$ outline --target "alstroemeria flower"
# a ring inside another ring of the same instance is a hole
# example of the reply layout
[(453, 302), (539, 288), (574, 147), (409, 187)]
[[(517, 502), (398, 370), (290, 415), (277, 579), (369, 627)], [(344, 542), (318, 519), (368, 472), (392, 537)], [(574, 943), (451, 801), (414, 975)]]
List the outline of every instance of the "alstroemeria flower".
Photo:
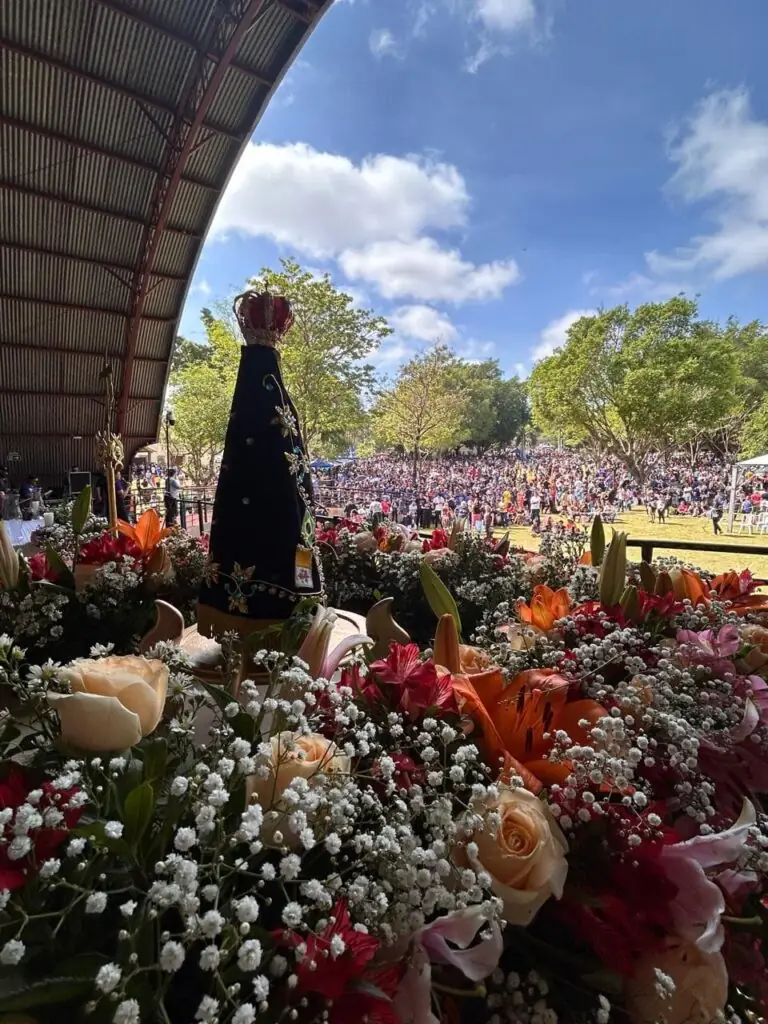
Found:
[(534, 588), (530, 606), (521, 599), (516, 603), (516, 610), (521, 622), (546, 632), (552, 629), (555, 622), (567, 616), (571, 607), (571, 600), (568, 591), (564, 588), (554, 591), (546, 585), (538, 585)]
[(734, 601), (745, 595), (750, 594), (758, 585), (754, 582), (751, 571), (745, 568), (740, 574), (733, 570), (719, 575), (713, 578), (710, 584), (710, 589), (715, 592), (720, 600), (730, 600)]
[(709, 605), (709, 589), (697, 574), (684, 568), (671, 568), (669, 573), (674, 593), (677, 598), (681, 600), (688, 599), (694, 607), (700, 604)]
[(372, 673), (380, 684), (393, 687), (396, 707), (415, 719), (419, 713), (433, 707), (449, 711), (456, 711), (457, 707), (450, 675), (439, 675), (434, 661), (420, 661), (418, 644), (401, 645), (392, 642), (387, 658), (373, 663), (370, 668)]

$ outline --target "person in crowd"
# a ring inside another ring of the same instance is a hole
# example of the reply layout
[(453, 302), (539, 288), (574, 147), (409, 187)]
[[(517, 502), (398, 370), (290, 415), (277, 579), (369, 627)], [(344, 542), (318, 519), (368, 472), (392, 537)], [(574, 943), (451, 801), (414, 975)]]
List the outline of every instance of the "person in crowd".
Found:
[(21, 486), (19, 493), (19, 502), (21, 514), (24, 520), (30, 520), (33, 516), (33, 502), (39, 501), (39, 489), (36, 477), (33, 475), (29, 475)]
[(713, 530), (714, 535), (722, 534), (720, 523), (723, 513), (722, 505), (715, 500), (709, 510), (709, 516), (712, 522)]
[(129, 486), (122, 473), (118, 471), (116, 474), (115, 484), (116, 502), (116, 510), (118, 519), (128, 522), (130, 521), (129, 491)]
[(175, 526), (178, 515), (179, 498), (181, 489), (177, 476), (177, 471), (175, 467), (171, 467), (168, 471), (166, 482), (166, 489), (164, 498), (166, 515), (165, 520), (165, 526), (170, 527)]

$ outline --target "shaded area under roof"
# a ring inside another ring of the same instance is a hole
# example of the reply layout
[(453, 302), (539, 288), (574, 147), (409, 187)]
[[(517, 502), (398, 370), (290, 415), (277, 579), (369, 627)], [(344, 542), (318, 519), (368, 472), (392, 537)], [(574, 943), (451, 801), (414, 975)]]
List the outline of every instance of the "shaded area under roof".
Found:
[(119, 402), (118, 421), (128, 455), (156, 439), (173, 340), (202, 243), (227, 180), (280, 80), (331, 0), (0, 0), (0, 461), (18, 452), (11, 466), (15, 478), (31, 472), (57, 482), (72, 465), (93, 468), (93, 433), (103, 425), (99, 375), (106, 357), (112, 365)]

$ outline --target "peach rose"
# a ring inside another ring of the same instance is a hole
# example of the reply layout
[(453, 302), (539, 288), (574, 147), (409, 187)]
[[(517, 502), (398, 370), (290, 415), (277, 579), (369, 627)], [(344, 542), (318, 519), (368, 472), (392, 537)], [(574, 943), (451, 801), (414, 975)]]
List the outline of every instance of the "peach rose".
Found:
[(101, 659), (74, 661), (60, 672), (69, 682), (73, 692), (69, 694), (49, 693), (48, 700), (59, 716), (63, 741), (83, 751), (98, 752), (127, 749), (155, 730), (161, 719), (166, 699), (169, 670), (161, 661), (131, 656), (112, 656)]
[(487, 828), (467, 836), (467, 846), (456, 851), (457, 863), (464, 859), (476, 871), (484, 870), (491, 876), (493, 892), (503, 901), (506, 920), (513, 925), (526, 926), (531, 922), (540, 908), (550, 896), (561, 897), (568, 870), (566, 855), (568, 848), (566, 840), (555, 820), (543, 803), (533, 793), (521, 788), (502, 790), (498, 800), (487, 806), (486, 814), (498, 813), (501, 822), (494, 834)]
[[(693, 943), (678, 939), (669, 939), (666, 949), (641, 959), (632, 978), (625, 983), (625, 1001), (627, 1012), (633, 1024), (649, 1024), (661, 1020), (668, 1024), (710, 1024), (725, 1007), (728, 990), (728, 973), (721, 953), (705, 953)], [(675, 985), (674, 992), (660, 994), (657, 988), (656, 968), (671, 978)]]
[(248, 800), (261, 804), (265, 812), (265, 824), (261, 835), (267, 845), (273, 845), (271, 838), (277, 830), (283, 834), (283, 842), (277, 845), (298, 846), (298, 838), (290, 827), (287, 820), (290, 809), (282, 800), (284, 792), (293, 780), (300, 777), (310, 781), (317, 775), (348, 774), (351, 768), (351, 758), (338, 752), (335, 744), (322, 735), (313, 733), (306, 735), (285, 731), (271, 737), (271, 755), (268, 775), (265, 779), (255, 775), (249, 776), (246, 781)]
[(374, 552), (378, 550), (378, 543), (372, 533), (368, 531), (362, 531), (352, 535), (352, 542), (358, 553)]

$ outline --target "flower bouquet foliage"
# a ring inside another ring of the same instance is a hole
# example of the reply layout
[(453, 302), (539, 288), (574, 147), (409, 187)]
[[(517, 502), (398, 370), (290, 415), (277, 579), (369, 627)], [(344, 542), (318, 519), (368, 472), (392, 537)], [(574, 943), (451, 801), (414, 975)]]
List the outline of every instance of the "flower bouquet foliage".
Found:
[[(424, 558), (417, 571), (432, 618), (428, 653), (418, 644), (394, 645), (376, 661), (360, 636), (329, 652), (332, 613), (318, 608), (308, 629), (290, 621), (274, 651), (253, 654), (256, 675), (236, 695), (193, 679), (177, 649), (162, 645), (148, 657), (80, 658), (66, 666), (34, 666), (12, 635), (0, 640), (0, 680), (8, 708), (0, 722), (0, 1013), (41, 1022), (302, 1022), (412, 1024), (631, 1020), (637, 1024), (760, 1020), (768, 1007), (768, 824), (761, 801), (768, 790), (768, 606), (744, 573), (706, 581), (688, 569), (627, 565), (625, 536), (616, 533), (608, 547), (595, 529), (588, 558), (571, 553), (571, 586), (559, 567), (512, 600), (489, 609), (470, 645), (464, 607)], [(238, 668), (235, 645), (226, 645), (233, 678)]]
[(0, 633), (6, 633), (25, 646), (29, 660), (42, 663), (49, 659), (62, 663), (90, 650), (93, 645), (109, 646), (118, 654), (135, 652), (138, 642), (155, 620), (155, 599), (163, 598), (190, 616), (207, 556), (204, 544), (181, 533), (164, 529), (155, 510), (146, 511), (136, 525), (120, 522), (117, 534), (111, 532), (106, 521), (89, 515), (90, 493), (87, 488), (52, 527), (39, 531), (37, 541), (40, 551), (26, 559), (14, 552), (4, 528), (0, 525)]

